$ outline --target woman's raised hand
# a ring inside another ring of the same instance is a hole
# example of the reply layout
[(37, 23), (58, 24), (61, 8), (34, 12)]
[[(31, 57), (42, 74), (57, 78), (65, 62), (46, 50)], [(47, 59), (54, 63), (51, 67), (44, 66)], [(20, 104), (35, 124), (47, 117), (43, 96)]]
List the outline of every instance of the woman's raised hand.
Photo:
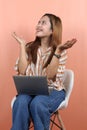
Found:
[(17, 42), (21, 44), (26, 44), (25, 40), (18, 36), (17, 35), (15, 32), (11, 34), (13, 35), (11, 36), (15, 39), (16, 39)]
[(59, 50), (60, 52), (66, 49), (68, 49), (72, 47), (77, 41), (74, 37), (73, 39), (66, 42), (66, 43), (59, 46)]

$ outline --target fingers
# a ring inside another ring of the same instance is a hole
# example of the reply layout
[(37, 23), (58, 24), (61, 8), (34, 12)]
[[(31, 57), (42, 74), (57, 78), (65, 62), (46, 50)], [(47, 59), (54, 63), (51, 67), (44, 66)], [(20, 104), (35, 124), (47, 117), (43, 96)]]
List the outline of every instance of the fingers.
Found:
[(73, 38), (71, 41), (71, 43), (74, 43), (72, 44), (76, 43), (77, 39)]
[(78, 41), (76, 39), (72, 39), (69, 44), (70, 47), (71, 45), (71, 47)]
[(18, 43), (23, 44), (25, 45), (26, 43), (26, 41), (20, 37), (17, 36), (15, 32), (13, 32), (12, 35), (13, 39), (14, 37)]
[(77, 42), (77, 39), (73, 38), (75, 39), (73, 39), (69, 41), (67, 41), (65, 45), (67, 46), (71, 46)]
[(15, 32), (14, 33), (13, 31), (12, 36), (17, 36)]
[(12, 34), (12, 37), (19, 43), (23, 42), (22, 41), (21, 38), (18, 37), (14, 31)]
[(73, 40), (72, 38), (72, 40), (68, 42), (67, 47), (67, 49), (73, 46), (77, 41), (78, 40), (74, 38)]
[(16, 41), (18, 37), (14, 31), (12, 34), (12, 37), (16, 39)]
[(74, 37), (72, 40), (69, 40), (64, 44), (59, 47), (59, 48), (62, 52), (64, 49), (68, 49), (72, 47), (76, 42), (77, 41)]
[(72, 38), (72, 44), (75, 44), (77, 41), (78, 40), (74, 38), (73, 40)]

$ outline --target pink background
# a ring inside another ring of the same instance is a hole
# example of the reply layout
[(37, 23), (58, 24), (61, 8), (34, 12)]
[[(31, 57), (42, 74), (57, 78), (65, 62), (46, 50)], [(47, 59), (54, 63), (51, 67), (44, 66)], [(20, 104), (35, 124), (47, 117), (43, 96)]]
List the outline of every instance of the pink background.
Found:
[(68, 108), (62, 111), (61, 110), (61, 114), (67, 130), (87, 130), (87, 81), (86, 77), (87, 71), (87, 39), (87, 1), (85, 0), (30, 0), (0, 0), (0, 130), (10, 130), (11, 124), (11, 109), (10, 105), (12, 98), (16, 93), (12, 77), (13, 74), (15, 74), (14, 69), (14, 65), (17, 57), (19, 53), (19, 46), (16, 41), (12, 38), (11, 34), (15, 31), (18, 35), (23, 36), (23, 38), (27, 40), (25, 41), (30, 41), (34, 39), (35, 27), (40, 17), (45, 13), (52, 13), (57, 15), (62, 18), (63, 26), (63, 42), (73, 38), (73, 37), (77, 38), (78, 42), (73, 46), (73, 48), (68, 51), (68, 57), (67, 68), (68, 68), (72, 69), (75, 73), (75, 80), (74, 87), (70, 100)]

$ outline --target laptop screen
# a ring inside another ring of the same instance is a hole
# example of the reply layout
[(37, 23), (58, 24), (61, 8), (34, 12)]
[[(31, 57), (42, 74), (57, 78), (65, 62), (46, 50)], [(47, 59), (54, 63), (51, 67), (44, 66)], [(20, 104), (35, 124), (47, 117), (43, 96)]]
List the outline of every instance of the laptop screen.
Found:
[(18, 94), (22, 94), (37, 95), (49, 95), (48, 84), (47, 85), (47, 80), (46, 76), (20, 76), (17, 75), (13, 76), (13, 77), (16, 89)]

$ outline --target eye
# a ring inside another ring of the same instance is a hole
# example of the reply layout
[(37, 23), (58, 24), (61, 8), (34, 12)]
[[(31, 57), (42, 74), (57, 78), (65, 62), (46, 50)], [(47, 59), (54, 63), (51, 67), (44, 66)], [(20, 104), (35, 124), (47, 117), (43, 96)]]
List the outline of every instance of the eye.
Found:
[(38, 21), (38, 24), (36, 25), (41, 25), (39, 24), (44, 25), (46, 24), (46, 21), (42, 20), (44, 21)]
[(43, 26), (45, 23), (46, 25), (46, 21), (42, 21)]
[(38, 24), (42, 23), (40, 22), (42, 21), (38, 21)]

